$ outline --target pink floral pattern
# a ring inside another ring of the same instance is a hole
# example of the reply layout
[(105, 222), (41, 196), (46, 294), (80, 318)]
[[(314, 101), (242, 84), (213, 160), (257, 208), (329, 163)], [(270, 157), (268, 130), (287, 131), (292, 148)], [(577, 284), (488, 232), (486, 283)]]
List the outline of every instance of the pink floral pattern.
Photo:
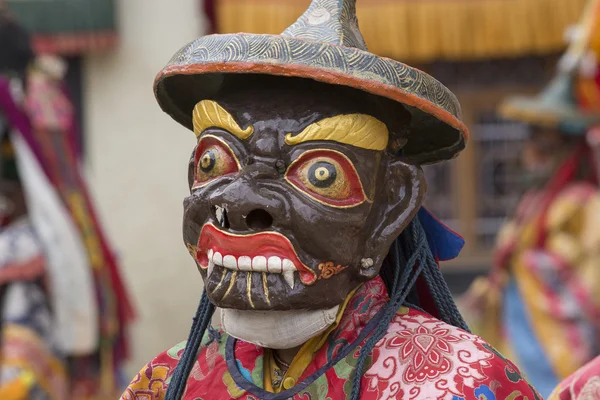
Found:
[(443, 322), (411, 310), (408, 315), (397, 315), (391, 323), (389, 332), (377, 345), (374, 351), (374, 362), (366, 374), (369, 390), (380, 393), (378, 398), (394, 398), (407, 400), (420, 399), (425, 395), (429, 398), (436, 399), (448, 398), (448, 395), (462, 396), (465, 386), (474, 387), (479, 383), (486, 381), (488, 377), (484, 370), (490, 367), (494, 354), (481, 345), (485, 342), (478, 337)]
[(600, 355), (573, 374), (562, 382), (558, 386), (547, 400), (600, 400)]

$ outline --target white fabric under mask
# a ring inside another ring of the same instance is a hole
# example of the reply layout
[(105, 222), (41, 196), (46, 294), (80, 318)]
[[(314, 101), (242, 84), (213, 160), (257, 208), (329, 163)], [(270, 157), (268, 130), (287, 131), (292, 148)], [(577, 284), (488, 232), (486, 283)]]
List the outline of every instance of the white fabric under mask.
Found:
[(254, 311), (227, 309), (223, 309), (221, 315), (221, 322), (223, 330), (232, 337), (266, 348), (277, 349), (288, 349), (300, 346), (310, 339), (322, 333), (335, 322), (340, 305), (327, 310)]

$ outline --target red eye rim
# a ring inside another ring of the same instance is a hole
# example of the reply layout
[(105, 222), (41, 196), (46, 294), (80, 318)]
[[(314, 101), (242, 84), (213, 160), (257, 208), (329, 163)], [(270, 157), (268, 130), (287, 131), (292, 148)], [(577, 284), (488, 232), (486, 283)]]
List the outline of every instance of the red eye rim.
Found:
[[(333, 150), (313, 149), (303, 153), (290, 164), (285, 175), (285, 180), (304, 194), (316, 201), (325, 205), (337, 208), (349, 208), (358, 206), (366, 202), (371, 202), (365, 192), (359, 175), (351, 160), (347, 156), (340, 152)], [(320, 194), (307, 187), (297, 175), (297, 172), (308, 162), (320, 157), (332, 159), (340, 165), (350, 185), (350, 196), (344, 199), (334, 199)]]
[[(194, 182), (192, 186), (192, 190), (195, 190), (207, 185), (217, 179), (239, 172), (241, 168), (239, 161), (230, 146), (222, 139), (213, 135), (203, 135), (198, 143), (194, 157)], [(203, 181), (198, 181), (198, 163), (200, 158), (208, 149), (213, 147), (216, 148), (229, 157), (225, 161), (227, 165), (224, 167), (227, 172), (215, 176)]]

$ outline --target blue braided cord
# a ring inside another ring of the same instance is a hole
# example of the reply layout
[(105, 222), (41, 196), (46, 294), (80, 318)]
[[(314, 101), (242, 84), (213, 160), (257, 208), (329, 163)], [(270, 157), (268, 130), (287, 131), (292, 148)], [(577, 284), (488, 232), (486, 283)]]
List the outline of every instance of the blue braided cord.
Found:
[(442, 274), (440, 269), (431, 255), (431, 259), (428, 263), (429, 268), (426, 269), (424, 273), (424, 277), (436, 303), (436, 307), (440, 310), (441, 318), (443, 321), (469, 332), (469, 329), (460, 312), (453, 298), (450, 290)]
[(418, 306), (413, 303), (406, 301), (404, 304), (405, 307), (422, 312), (423, 313), (427, 314), (427, 313), (424, 309), (419, 306)]
[(393, 275), (391, 285), (389, 291), (391, 293), (395, 292), (400, 277), (398, 271), (396, 267), (396, 263), (400, 261), (401, 255), (397, 244), (398, 240), (395, 240), (390, 248), (389, 255), (391, 262), (393, 266), (392, 271)]
[(426, 254), (428, 267), (424, 273), (424, 277), (431, 292), (436, 302), (436, 306), (442, 315), (441, 316), (443, 321), (467, 331), (469, 330), (467, 325), (459, 311), (448, 286), (439, 267), (429, 248)]
[(167, 391), (165, 400), (180, 400), (185, 390), (189, 374), (196, 360), (200, 345), (205, 332), (211, 320), (215, 310), (215, 306), (209, 300), (206, 291), (204, 291), (195, 317), (194, 317), (192, 326), (184, 352), (175, 370)]
[(187, 382), (189, 374), (196, 360), (199, 349), (206, 330), (211, 321), (215, 308), (208, 298), (206, 291), (203, 295), (201, 302), (201, 313), (195, 331), (190, 333), (190, 337), (188, 340), (189, 346), (189, 350), (186, 348), (180, 362), (182, 365), (179, 384), (176, 394), (175, 400), (182, 398)]
[(424, 273), (424, 277), (430, 292), (434, 300), (435, 306), (439, 313), (440, 319), (446, 322), (450, 322), (449, 312), (448, 308), (444, 298), (444, 294), (440, 291), (438, 286), (434, 280), (433, 275), (431, 269), (427, 269)]
[(209, 343), (213, 343), (211, 342), (216, 341), (219, 343), (221, 342), (221, 333), (215, 329), (214, 328), (213, 326), (209, 324), (208, 329), (209, 339)]
[(183, 395), (189, 374), (197, 357), (197, 353), (206, 328), (210, 321), (214, 312), (214, 306), (208, 299), (206, 292), (204, 292), (188, 339), (184, 353), (175, 371), (167, 392), (166, 400), (179, 400)]
[[(424, 249), (428, 247), (426, 238), (421, 228), (412, 221), (410, 227), (414, 245), (412, 254), (402, 269), (401, 259), (398, 248), (402, 239), (397, 239), (392, 246), (391, 251), (392, 260), (395, 265), (394, 272), (394, 281), (387, 309), (379, 324), (360, 350), (353, 378), (353, 388), (350, 397), (351, 400), (358, 400), (360, 396), (361, 381), (365, 362), (368, 356), (372, 351), (377, 342), (386, 334), (390, 323), (392, 319), (396, 314), (401, 304), (403, 304), (411, 289), (415, 284), (417, 279), (424, 268), (425, 257), (423, 253)], [(412, 266), (417, 266), (416, 271)]]
[(192, 325), (182, 357), (176, 367), (168, 387), (166, 396), (166, 400), (177, 400), (181, 398), (181, 393), (184, 392), (186, 379), (183, 377), (188, 375), (184, 372), (187, 368), (187, 363), (189, 363), (190, 354), (195, 346), (196, 338), (195, 333), (199, 328), (202, 318), (206, 312), (206, 306), (204, 302), (204, 294), (203, 297), (199, 304), (199, 306), (195, 316), (194, 316)]

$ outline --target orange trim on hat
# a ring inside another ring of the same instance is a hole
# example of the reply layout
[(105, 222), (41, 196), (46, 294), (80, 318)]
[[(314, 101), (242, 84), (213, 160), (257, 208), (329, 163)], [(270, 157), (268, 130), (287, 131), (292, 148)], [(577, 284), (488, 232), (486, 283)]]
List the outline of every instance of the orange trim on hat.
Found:
[[(469, 130), (465, 124), (449, 112), (419, 97), (401, 90), (396, 87), (366, 79), (359, 79), (351, 75), (310, 66), (304, 66), (296, 64), (264, 64), (248, 62), (214, 62), (201, 64), (183, 65), (171, 65), (162, 70), (156, 78), (154, 84), (155, 89), (159, 82), (174, 75), (197, 75), (205, 73), (254, 73), (281, 76), (309, 78), (320, 82), (351, 87), (394, 100), (421, 110), (435, 117), (461, 132), (467, 143), (469, 136)], [(159, 100), (159, 105), (163, 103)]]

